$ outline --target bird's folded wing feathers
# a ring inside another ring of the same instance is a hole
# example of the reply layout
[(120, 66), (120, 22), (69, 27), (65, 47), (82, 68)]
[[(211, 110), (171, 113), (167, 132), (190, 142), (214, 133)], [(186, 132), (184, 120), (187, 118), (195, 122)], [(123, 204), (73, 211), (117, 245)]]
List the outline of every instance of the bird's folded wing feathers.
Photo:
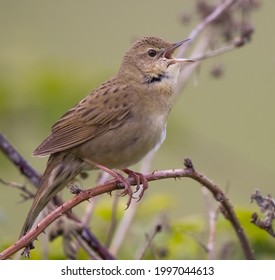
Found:
[[(36, 149), (33, 154), (36, 156), (44, 156), (72, 148), (114, 128), (119, 126), (125, 118), (130, 117), (131, 111), (131, 107), (127, 98), (127, 104), (124, 97), (129, 94), (129, 89), (125, 86), (107, 86), (103, 84), (102, 86), (90, 94), (77, 105), (64, 114), (55, 124), (52, 128), (52, 134), (47, 137)], [(129, 102), (133, 102), (132, 98)]]

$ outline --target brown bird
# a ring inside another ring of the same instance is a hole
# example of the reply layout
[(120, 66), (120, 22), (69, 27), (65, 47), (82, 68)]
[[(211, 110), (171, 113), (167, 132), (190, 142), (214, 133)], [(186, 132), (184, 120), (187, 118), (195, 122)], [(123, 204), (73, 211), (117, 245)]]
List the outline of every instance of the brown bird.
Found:
[(93, 91), (77, 105), (64, 114), (52, 127), (52, 132), (33, 153), (36, 156), (50, 156), (32, 205), (25, 222), (20, 237), (26, 234), (32, 227), (39, 214), (51, 199), (67, 185), (82, 171), (100, 168), (108, 172), (125, 185), (124, 195), (129, 194), (128, 207), (132, 197), (132, 191), (129, 184), (121, 175), (109, 169), (123, 169), (130, 175), (141, 181), (145, 190), (147, 183), (145, 179), (141, 174), (125, 169), (138, 162), (151, 151), (157, 149), (165, 139), (167, 118), (173, 104), (175, 89), (180, 68), (183, 62), (193, 60), (176, 58), (172, 56), (175, 50), (187, 40), (176, 43), (170, 43), (157, 37), (143, 37), (134, 43), (124, 57), (118, 73), (112, 78), (101, 85)]

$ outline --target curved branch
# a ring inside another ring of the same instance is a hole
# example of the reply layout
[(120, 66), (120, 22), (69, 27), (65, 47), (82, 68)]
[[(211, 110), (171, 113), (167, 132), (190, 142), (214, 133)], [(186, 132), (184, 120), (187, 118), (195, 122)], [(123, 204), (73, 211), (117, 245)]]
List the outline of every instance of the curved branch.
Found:
[[(3, 153), (17, 168), (21, 173), (23, 175), (29, 180), (30, 180), (35, 187), (39, 187), (40, 178), (40, 174), (23, 158), (20, 154), (8, 141), (2, 133), (0, 133), (0, 149)], [(82, 225), (81, 227), (77, 229), (77, 230), (81, 237), (87, 244), (89, 246), (103, 259), (114, 259), (113, 255), (100, 243), (87, 226), (83, 226), (82, 222), (76, 215), (69, 211), (66, 214), (68, 218)], [(63, 201), (57, 195), (54, 199), (54, 205), (59, 206), (63, 204)]]
[[(200, 173), (195, 170), (190, 159), (184, 159), (185, 169), (178, 169), (159, 171), (144, 175), (148, 181), (153, 181), (162, 179), (186, 177), (190, 178), (200, 183), (210, 191), (215, 199), (219, 202), (225, 211), (222, 211), (223, 215), (229, 220), (233, 227), (241, 244), (244, 254), (247, 259), (254, 259), (254, 257), (250, 244), (229, 200), (221, 189), (216, 184)], [(39, 223), (36, 228), (30, 231), (23, 237), (14, 244), (5, 250), (0, 255), (0, 259), (6, 259), (19, 250), (27, 246), (41, 233), (54, 221), (59, 217), (69, 211), (78, 204), (91, 198), (105, 193), (109, 193), (115, 190), (122, 189), (121, 184), (117, 184), (115, 179), (104, 184), (85, 190), (81, 192), (70, 200), (64, 203), (55, 210)], [(135, 185), (136, 183), (134, 178), (129, 178), (130, 185)]]
[(21, 173), (23, 175), (36, 187), (38, 187), (40, 180), (40, 174), (30, 166), (30, 165), (16, 150), (8, 141), (2, 133), (0, 133), (0, 149), (3, 153), (17, 168)]
[[(207, 26), (215, 21), (219, 17), (231, 6), (237, 2), (237, 0), (227, 0), (217, 5), (216, 9), (200, 22), (191, 32), (188, 37), (191, 41), (192, 42), (199, 34), (203, 32), (203, 31), (206, 27)], [(185, 52), (189, 44), (185, 44), (181, 46), (178, 52), (178, 54), (181, 58)]]

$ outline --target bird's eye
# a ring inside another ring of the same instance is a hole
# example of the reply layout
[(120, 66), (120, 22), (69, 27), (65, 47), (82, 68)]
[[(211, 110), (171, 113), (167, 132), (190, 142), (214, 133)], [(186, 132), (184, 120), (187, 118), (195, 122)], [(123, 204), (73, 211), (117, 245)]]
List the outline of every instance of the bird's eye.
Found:
[(157, 53), (156, 50), (152, 49), (149, 49), (148, 51), (148, 55), (151, 57), (155, 57)]

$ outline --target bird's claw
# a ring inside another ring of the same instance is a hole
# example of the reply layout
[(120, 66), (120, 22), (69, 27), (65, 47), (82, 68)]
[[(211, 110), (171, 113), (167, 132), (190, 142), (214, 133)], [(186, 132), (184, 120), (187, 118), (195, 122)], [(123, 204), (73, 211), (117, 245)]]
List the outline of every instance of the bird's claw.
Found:
[(137, 186), (135, 191), (134, 192), (135, 193), (139, 191), (142, 184), (142, 190), (141, 190), (137, 201), (140, 201), (145, 191), (148, 187), (148, 182), (147, 180), (142, 173), (131, 171), (133, 170), (127, 169), (123, 169), (123, 170), (128, 176), (128, 178), (123, 177), (121, 174), (114, 171), (102, 165), (92, 161), (88, 159), (85, 159), (86, 162), (90, 164), (95, 166), (103, 171), (107, 172), (110, 175), (117, 180), (117, 186), (120, 188), (124, 186), (125, 189), (120, 193), (120, 196), (123, 196), (128, 195), (129, 197), (126, 205), (126, 209), (130, 206), (132, 198), (134, 198), (132, 189), (131, 188), (131, 184), (129, 179), (133, 178), (135, 180), (136, 186)]
[(127, 169), (122, 170), (127, 174), (128, 174), (128, 178), (134, 178), (136, 182), (136, 186), (137, 186), (135, 191), (133, 192), (135, 193), (139, 191), (142, 184), (142, 189), (140, 193), (137, 201), (140, 201), (143, 196), (144, 193), (147, 188), (148, 190), (148, 182), (144, 175), (141, 173), (137, 172)]
[[(125, 211), (129, 207), (133, 198), (133, 193), (135, 193), (139, 191), (141, 187), (143, 187), (142, 188), (136, 201), (140, 201), (143, 196), (145, 191), (148, 187), (148, 182), (147, 180), (142, 173), (132, 171), (132, 170), (127, 169), (123, 169), (124, 172), (128, 175), (128, 179), (124, 178), (121, 174), (117, 173), (115, 176), (119, 184), (123, 184), (125, 188), (120, 194), (120, 196), (124, 196), (127, 195), (129, 196), (128, 200), (126, 204), (126, 208)], [(129, 180), (129, 179), (133, 178), (135, 180), (136, 184), (136, 188), (134, 192), (133, 192), (131, 188), (131, 184)]]

